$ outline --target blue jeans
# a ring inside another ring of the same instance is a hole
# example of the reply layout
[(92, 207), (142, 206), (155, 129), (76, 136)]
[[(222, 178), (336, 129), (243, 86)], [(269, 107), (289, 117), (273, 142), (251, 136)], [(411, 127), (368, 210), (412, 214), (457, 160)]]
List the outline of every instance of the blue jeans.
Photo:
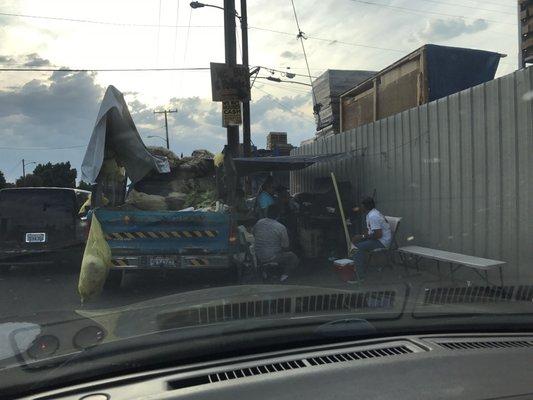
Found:
[(368, 253), (375, 249), (384, 248), (384, 246), (379, 240), (373, 239), (365, 240), (360, 242), (355, 245), (358, 249), (352, 257), (355, 263), (356, 268), (358, 275), (362, 278), (366, 273), (366, 268), (365, 270), (366, 264), (366, 257)]

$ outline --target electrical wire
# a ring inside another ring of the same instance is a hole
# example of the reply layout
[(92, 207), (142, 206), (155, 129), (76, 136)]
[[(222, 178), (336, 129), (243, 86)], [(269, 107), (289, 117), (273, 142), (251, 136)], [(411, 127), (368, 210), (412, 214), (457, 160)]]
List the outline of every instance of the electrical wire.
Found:
[(175, 26), (176, 24), (174, 36), (173, 52), (173, 56), (172, 60), (174, 65), (176, 60), (177, 44), (178, 31), (179, 17), (179, 12), (180, 0), (176, 0), (177, 7), (176, 10), (176, 19)]
[(183, 60), (184, 64), (185, 62), (188, 48), (188, 44), (189, 38), (191, 25), (192, 15), (192, 7), (190, 10), (188, 22), (186, 37), (185, 44)]
[(294, 0), (290, 0), (292, 6), (294, 17), (298, 31), (297, 37), (300, 41), (302, 49), (310, 83), (313, 102), (313, 111), (317, 119), (317, 125), (320, 126), (321, 124), (319, 111), (320, 111), (315, 92), (313, 85), (313, 82), (306, 52), (304, 43), (304, 39), (306, 39), (305, 35), (302, 31), (300, 27), (294, 2)]
[(0, 150), (64, 150), (79, 149), (88, 147), (85, 145), (80, 145), (78, 146), (58, 147), (18, 147), (4, 146), (0, 146)]
[(19, 160), (18, 163), (8, 170), (5, 171), (5, 174), (8, 175), (12, 173), (18, 166), (22, 164), (22, 160)]
[(153, 24), (125, 23), (96, 20), (71, 18), (65, 17), (58, 17), (35, 15), (0, 12), (0, 16), (35, 19), (49, 20), (78, 23), (93, 24), (114, 26), (127, 27), (159, 28), (223, 28), (223, 25), (202, 25), (192, 26), (182, 25), (160, 24), (161, 25)]
[(483, 11), (494, 12), (507, 15), (511, 15), (515, 16), (516, 14), (517, 13), (512, 13), (506, 12), (499, 10), (483, 8), (476, 6), (472, 6), (462, 4), (445, 2), (444, 1), (430, 0), (420, 0), (418, 1), (422, 1), (431, 3), (444, 5), (472, 9), (480, 11)]
[(306, 91), (304, 90), (292, 87), (279, 84), (276, 84), (262, 81), (260, 85), (267, 85), (270, 87), (277, 89), (284, 90), (293, 94), (304, 95), (309, 95), (310, 93), (310, 89)]
[[(326, 42), (330, 44), (342, 44), (356, 47), (360, 47), (378, 50), (388, 51), (400, 53), (405, 53), (405, 50), (389, 48), (364, 44), (360, 43), (349, 42), (328, 38), (319, 37), (311, 35), (306, 35), (307, 39)], [(288, 36), (294, 37), (293, 33), (276, 30), (267, 28), (259, 27), (249, 26), (249, 29), (274, 33), (280, 34)]]
[[(290, 69), (286, 70), (281, 70), (264, 66), (256, 65), (258, 66), (251, 67), (251, 69), (257, 67), (270, 71), (274, 71), (279, 73), (283, 75), (281, 76), (285, 76), (287, 74), (291, 74), (297, 76), (306, 77), (307, 79), (308, 75), (300, 74), (292, 72)], [(311, 78), (315, 79), (318, 78), (314, 76)], [(301, 69), (305, 69), (307, 68), (303, 68)]]
[(72, 72), (143, 72), (148, 71), (152, 72), (163, 71), (206, 71), (211, 69), (208, 67), (203, 67), (161, 68), (132, 68), (102, 69), (94, 68), (96, 69), (81, 69), (59, 68), (28, 68), (20, 67), (22, 68), (12, 67), (0, 67), (0, 71), (5, 72), (63, 72), (67, 73)]
[[(161, 28), (172, 28), (176, 29), (181, 28), (186, 28), (189, 33), (191, 28), (223, 28), (223, 25), (190, 25), (190, 17), (188, 25), (171, 25), (163, 24), (159, 25), (151, 24), (122, 23), (94, 20), (80, 19), (61, 17), (54, 17), (35, 15), (8, 13), (0, 12), (0, 16), (4, 16), (22, 18), (39, 19), (78, 23), (94, 24), (127, 27)], [(404, 53), (404, 50), (368, 45), (360, 43), (356, 43), (341, 41), (334, 39), (311, 36), (306, 37), (311, 40), (315, 40), (327, 42), (331, 44), (342, 44), (356, 47), (360, 47), (387, 51)], [(295, 33), (286, 32), (262, 27), (248, 26), (248, 30), (254, 30), (275, 33), (293, 37)]]
[(161, 21), (161, 14), (162, 4), (162, 0), (159, 0), (158, 22), (157, 26), (158, 26), (157, 30), (156, 45), (156, 65), (158, 65), (159, 61), (159, 47), (160, 41)]
[[(418, 10), (413, 8), (391, 5), (387, 4), (377, 3), (365, 0), (349, 0), (356, 3), (369, 5), (379, 7), (384, 7), (403, 11), (409, 13), (413, 13), (417, 15), (423, 14), (426, 15), (430, 14), (431, 15), (445, 16), (447, 17), (458, 18), (466, 20), (476, 20), (480, 18), (469, 17), (462, 15), (450, 14), (438, 12), (422, 10)], [(498, 24), (502, 24), (516, 26), (516, 23), (513, 23), (497, 20), (482, 18), (486, 21)]]
[(471, 3), (482, 4), (489, 4), (497, 6), (506, 8), (509, 7), (517, 9), (516, 8), (516, 4), (503, 4), (499, 2), (495, 2), (487, 0), (480, 0), (482, 1), (476, 0), (467, 0), (465, 1), (470, 1)]
[(269, 96), (269, 98), (277, 104), (282, 108), (291, 113), (292, 113), (297, 116), (308, 121), (313, 121), (311, 122), (315, 123), (314, 119), (298, 111), (292, 109), (288, 106), (280, 101), (268, 92), (261, 88), (262, 87), (254, 86), (254, 89), (258, 90)]

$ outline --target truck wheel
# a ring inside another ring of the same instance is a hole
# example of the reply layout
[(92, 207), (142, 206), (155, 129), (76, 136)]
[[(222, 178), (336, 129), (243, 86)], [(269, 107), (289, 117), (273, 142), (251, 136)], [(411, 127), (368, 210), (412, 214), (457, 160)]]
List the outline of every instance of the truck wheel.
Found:
[(110, 270), (106, 281), (104, 284), (104, 290), (106, 291), (110, 291), (118, 289), (121, 287), (124, 279), (124, 271)]

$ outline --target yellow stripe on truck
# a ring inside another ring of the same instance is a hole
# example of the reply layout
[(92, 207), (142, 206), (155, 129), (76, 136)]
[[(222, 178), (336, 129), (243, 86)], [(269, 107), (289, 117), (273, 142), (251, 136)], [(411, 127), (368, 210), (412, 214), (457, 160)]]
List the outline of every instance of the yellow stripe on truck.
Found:
[(212, 238), (218, 236), (218, 231), (208, 230), (195, 230), (193, 231), (167, 231), (125, 232), (113, 232), (106, 235), (105, 238), (107, 240), (122, 240), (145, 239), (156, 239), (163, 238), (167, 239), (172, 238), (203, 238), (207, 237)]

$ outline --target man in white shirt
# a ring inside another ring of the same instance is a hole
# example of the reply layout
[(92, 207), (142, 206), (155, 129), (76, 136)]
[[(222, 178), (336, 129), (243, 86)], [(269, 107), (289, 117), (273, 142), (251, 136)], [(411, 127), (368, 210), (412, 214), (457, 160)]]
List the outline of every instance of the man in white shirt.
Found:
[(383, 215), (375, 208), (375, 203), (372, 197), (366, 197), (362, 202), (363, 210), (367, 213), (366, 218), (366, 232), (362, 235), (355, 235), (352, 239), (353, 244), (356, 246), (356, 251), (352, 258), (354, 260), (359, 276), (363, 275), (365, 271), (365, 259), (368, 253), (379, 248), (387, 248), (390, 246), (392, 238), (392, 234), (390, 226)]
[(279, 264), (283, 271), (280, 280), (282, 282), (287, 280), (290, 272), (297, 267), (299, 261), (297, 256), (293, 252), (288, 251), (289, 245), (289, 239), (286, 227), (277, 221), (280, 213), (280, 209), (278, 205), (275, 204), (268, 206), (266, 218), (260, 219), (253, 228), (253, 232), (255, 239), (255, 253), (259, 263), (263, 264), (274, 262)]

